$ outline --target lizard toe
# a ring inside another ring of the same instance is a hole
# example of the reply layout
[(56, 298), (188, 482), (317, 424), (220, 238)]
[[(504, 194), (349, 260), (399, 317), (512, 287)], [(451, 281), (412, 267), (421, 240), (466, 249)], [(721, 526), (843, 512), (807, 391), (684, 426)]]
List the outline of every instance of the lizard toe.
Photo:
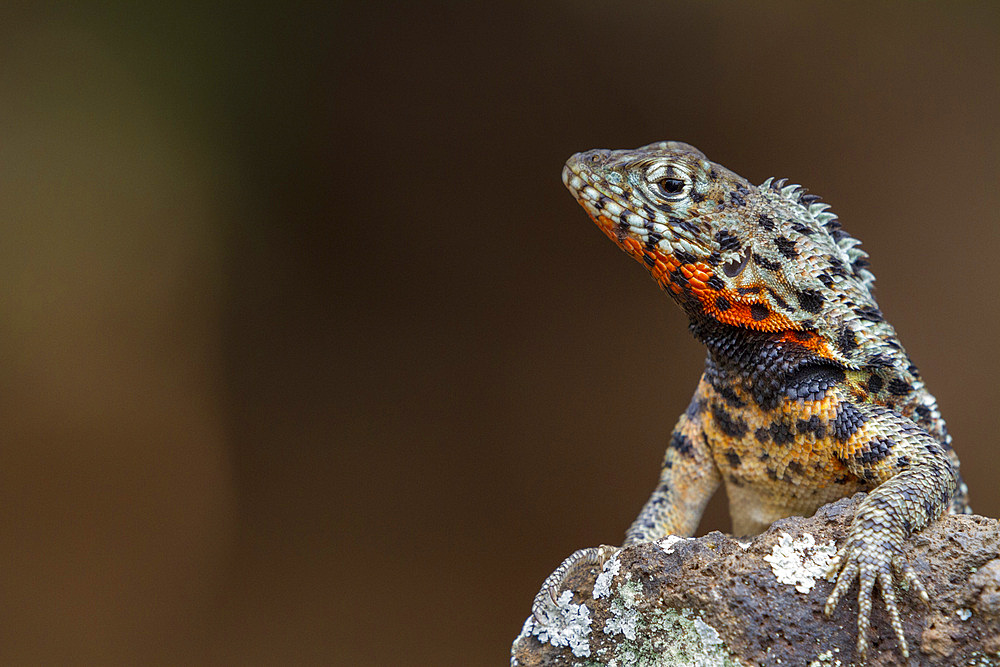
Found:
[(538, 623), (545, 625), (548, 616), (547, 611), (553, 608), (558, 602), (559, 594), (566, 580), (579, 571), (591, 567), (601, 568), (606, 561), (617, 551), (617, 547), (606, 545), (581, 549), (575, 552), (563, 561), (546, 579), (536, 596), (532, 605), (532, 614)]

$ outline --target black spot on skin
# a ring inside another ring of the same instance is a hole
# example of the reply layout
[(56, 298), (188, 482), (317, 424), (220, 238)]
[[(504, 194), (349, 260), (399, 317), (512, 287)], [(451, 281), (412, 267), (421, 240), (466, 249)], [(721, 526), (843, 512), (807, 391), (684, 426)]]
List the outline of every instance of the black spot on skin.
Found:
[(725, 288), (725, 283), (717, 276), (713, 274), (706, 282), (707, 286), (715, 290), (721, 290)]
[(854, 312), (863, 319), (874, 322), (880, 322), (884, 321), (883, 315), (878, 308), (871, 306), (866, 306), (855, 309)]
[(878, 353), (869, 357), (867, 364), (872, 367), (879, 368), (888, 368), (893, 366), (892, 361), (882, 354)]
[(768, 429), (761, 427), (756, 429), (754, 433), (755, 438), (761, 443), (765, 443), (769, 442), (770, 438), (770, 433)]
[(850, 235), (840, 228), (830, 231), (830, 235), (833, 240), (839, 244), (842, 240), (851, 238)]
[(747, 427), (744, 421), (740, 418), (734, 418), (729, 415), (721, 405), (712, 405), (712, 416), (719, 429), (725, 435), (736, 438), (742, 437), (747, 431)]
[(804, 235), (809, 236), (815, 232), (813, 230), (799, 222), (792, 222), (791, 228), (795, 231)]
[(845, 326), (840, 331), (837, 338), (837, 346), (843, 354), (847, 354), (858, 347), (858, 344), (855, 337), (855, 333)]
[(809, 331), (793, 331), (793, 336), (796, 340), (803, 341), (807, 341), (811, 339), (814, 335)]
[(839, 407), (835, 418), (830, 424), (831, 429), (834, 436), (838, 440), (845, 443), (867, 421), (862, 414), (854, 405), (848, 402), (842, 402)]
[(794, 259), (798, 257), (798, 253), (795, 247), (795, 241), (786, 238), (782, 236), (775, 237), (775, 244), (779, 252), (788, 259)]
[(647, 254), (643, 254), (643, 260), (649, 267), (653, 267), (656, 263), (656, 259), (652, 256)]
[(734, 205), (739, 206), (746, 206), (746, 200), (743, 193), (738, 191), (734, 191), (729, 193), (730, 198)]
[(774, 231), (774, 222), (767, 214), (761, 213), (758, 217), (758, 223), (761, 228), (767, 231)]
[(860, 256), (852, 263), (852, 267), (855, 274), (860, 274), (862, 269), (870, 268), (870, 262), (868, 258), (864, 256)]
[(690, 194), (690, 199), (696, 203), (704, 202), (705, 196), (700, 192), (692, 190)]
[(790, 307), (784, 300), (781, 296), (777, 294), (774, 290), (768, 289), (768, 291), (775, 302), (779, 307), (789, 312), (793, 312), (794, 308)]
[(781, 422), (776, 422), (771, 425), (769, 430), (773, 442), (777, 445), (788, 445), (794, 441), (794, 435), (791, 428), (787, 425)]
[(674, 256), (680, 264), (694, 264), (697, 260), (693, 255), (683, 250), (678, 249), (674, 251)]
[(777, 474), (775, 470), (771, 467), (767, 467), (766, 472), (768, 476), (771, 480), (776, 481), (779, 479)]
[(800, 434), (814, 433), (817, 439), (823, 438), (825, 434), (825, 425), (821, 419), (818, 416), (814, 415), (807, 420), (798, 420), (797, 425), (797, 429)]
[(731, 232), (727, 230), (723, 230), (715, 233), (715, 239), (719, 246), (721, 252), (726, 252), (732, 250), (739, 250), (741, 245), (737, 237)]
[(670, 273), (670, 281), (679, 285), (684, 288), (687, 288), (689, 282), (687, 277), (678, 268)]
[[(655, 216), (655, 212), (652, 207), (647, 204), (643, 204), (643, 209), (647, 214), (648, 218), (654, 218)], [(645, 222), (645, 226), (649, 227), (648, 226), (652, 224), (652, 219), (647, 219)]]
[(839, 484), (845, 484), (849, 481), (849, 477), (847, 476), (841, 476), (834, 480), (834, 483)]
[(880, 375), (872, 374), (869, 378), (867, 382), (867, 387), (869, 392), (873, 393), (878, 393), (884, 387), (884, 382)]
[(709, 175), (710, 180), (714, 180), (713, 181), (718, 179), (718, 174), (716, 170), (712, 169), (711, 168)]
[(644, 245), (645, 249), (651, 251), (657, 248), (658, 244), (664, 238), (659, 233), (652, 232), (647, 235), (647, 239)]
[(737, 290), (738, 294), (742, 295), (758, 293), (762, 290), (760, 286), (753, 286), (751, 287), (738, 287)]
[(788, 465), (788, 470), (797, 476), (802, 476), (804, 472), (804, 469), (800, 462), (796, 461), (791, 461)]
[(901, 470), (908, 468), (910, 464), (910, 458), (907, 456), (899, 456), (896, 462), (897, 468)]
[(806, 311), (814, 314), (819, 313), (822, 308), (824, 299), (821, 293), (816, 290), (803, 290), (798, 293), (798, 298), (800, 306)]
[(760, 321), (766, 319), (770, 314), (770, 310), (765, 304), (753, 303), (750, 307), (751, 318), (755, 321)]
[(758, 460), (763, 461), (761, 462), (769, 460), (770, 456), (767, 452), (761, 452), (758, 456)]
[(629, 227), (627, 223), (621, 222), (616, 226), (615, 231), (616, 237), (619, 242), (623, 242), (628, 237), (628, 233)]
[(679, 454), (686, 456), (692, 455), (693, 447), (688, 437), (680, 433), (673, 433), (670, 441), (668, 447), (677, 450)]
[(733, 389), (729, 386), (725, 386), (716, 390), (726, 401), (730, 405), (735, 408), (740, 408), (745, 406), (745, 402), (738, 397)]
[(866, 443), (864, 449), (855, 454), (854, 458), (860, 463), (865, 466), (871, 466), (881, 461), (890, 455), (897, 444), (892, 439), (883, 437), (875, 437)]
[(772, 271), (776, 271), (780, 269), (781, 265), (776, 262), (772, 262), (766, 259), (760, 255), (755, 252), (752, 256), (754, 262), (759, 266), (765, 269)]
[(683, 230), (692, 236), (697, 237), (701, 231), (693, 221), (675, 217), (671, 217), (669, 221), (671, 225)]
[(915, 408), (915, 412), (923, 419), (929, 419), (931, 415), (931, 409), (924, 405), (919, 405)]
[(823, 285), (828, 288), (833, 287), (834, 281), (831, 276), (824, 272), (819, 274), (818, 278)]
[(668, 214), (672, 212), (672, 205), (666, 202), (661, 202), (653, 204), (656, 208), (663, 212)]
[(838, 276), (843, 277), (847, 277), (847, 274), (843, 267), (843, 263), (839, 259), (834, 257), (829, 257), (828, 261), (832, 274)]
[(707, 259), (705, 260), (707, 264), (713, 267), (717, 266), (721, 260), (721, 254), (717, 251), (713, 251)]
[(724, 312), (730, 309), (731, 305), (725, 297), (720, 295), (716, 298), (715, 305), (720, 312)]
[(887, 388), (890, 394), (897, 396), (904, 396), (909, 394), (913, 388), (908, 382), (900, 378), (894, 378), (888, 382)]
[(796, 374), (789, 379), (785, 391), (785, 395), (792, 400), (819, 401), (825, 397), (829, 389), (843, 382), (846, 378), (843, 370), (835, 368), (813, 368)]
[(814, 194), (806, 194), (804, 193), (799, 196), (799, 201), (807, 206), (821, 200), (821, 196)]
[(741, 460), (738, 454), (733, 450), (729, 449), (724, 454), (731, 468), (735, 468), (740, 466)]

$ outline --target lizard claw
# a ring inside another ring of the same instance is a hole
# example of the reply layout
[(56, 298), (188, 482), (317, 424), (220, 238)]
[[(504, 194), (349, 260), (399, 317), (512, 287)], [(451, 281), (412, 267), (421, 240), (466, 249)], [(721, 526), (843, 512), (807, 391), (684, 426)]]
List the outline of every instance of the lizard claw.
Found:
[(538, 623), (546, 625), (546, 609), (558, 603), (558, 597), (563, 584), (569, 576), (584, 568), (594, 566), (601, 567), (620, 548), (607, 545), (597, 546), (578, 550), (563, 561), (546, 579), (534, 600), (532, 607), (532, 614)]
[(929, 598), (923, 585), (900, 553), (891, 553), (882, 542), (878, 548), (861, 538), (851, 540), (839, 551), (830, 568), (830, 576), (839, 571), (835, 586), (825, 604), (824, 611), (828, 616), (832, 613), (840, 599), (856, 578), (859, 584), (858, 599), (858, 627), (857, 650), (862, 659), (866, 658), (867, 642), (872, 604), (872, 592), (877, 584), (889, 616), (900, 651), (904, 657), (909, 657), (909, 651), (900, 617), (893, 585), (893, 568), (911, 584), (923, 602), (929, 603)]

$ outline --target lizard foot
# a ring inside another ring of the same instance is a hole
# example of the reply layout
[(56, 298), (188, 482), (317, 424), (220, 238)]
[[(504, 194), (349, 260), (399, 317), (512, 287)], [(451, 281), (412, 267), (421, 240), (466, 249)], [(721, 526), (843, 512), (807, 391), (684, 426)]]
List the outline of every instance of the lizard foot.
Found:
[(563, 561), (546, 579), (534, 600), (532, 607), (532, 614), (538, 623), (545, 625), (547, 616), (546, 609), (556, 604), (563, 584), (571, 575), (582, 569), (594, 566), (601, 567), (620, 548), (607, 545), (582, 549), (575, 552)]
[(879, 538), (884, 536), (862, 534), (850, 537), (845, 545), (838, 552), (828, 572), (829, 580), (839, 571), (836, 584), (825, 605), (824, 611), (829, 617), (840, 599), (857, 577), (859, 582), (858, 603), (859, 602), (857, 652), (865, 660), (872, 602), (872, 592), (876, 582), (880, 590), (902, 655), (908, 658), (909, 652), (902, 625), (893, 586), (893, 570), (903, 577), (924, 602), (929, 604), (929, 596), (916, 574), (905, 560), (901, 548), (890, 539), (883, 541)]

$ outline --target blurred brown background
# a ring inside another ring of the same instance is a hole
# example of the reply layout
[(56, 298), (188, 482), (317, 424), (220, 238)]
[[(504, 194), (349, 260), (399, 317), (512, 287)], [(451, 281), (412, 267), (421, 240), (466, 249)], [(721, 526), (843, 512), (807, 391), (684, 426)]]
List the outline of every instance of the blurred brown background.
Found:
[[(6, 664), (191, 664), (502, 665), (540, 583), (564, 556), (582, 546), (617, 542), (652, 488), (669, 431), (693, 390), (704, 357), (677, 310), (641, 269), (608, 243), (564, 190), (559, 171), (569, 153), (595, 147), (633, 147), (659, 139), (685, 140), (753, 181), (784, 175), (822, 195), (872, 254), (881, 301), (947, 416), (977, 511), (1000, 515), (997, 455), (1000, 197), (1000, 6), (993, 3), (602, 3), (579, 1), (495, 4), (280, 4), (235, 10), (203, 3), (120, 3), (4, 9), (0, 18), (0, 425), (0, 661)], [(727, 529), (725, 501), (717, 497), (702, 529)]]

